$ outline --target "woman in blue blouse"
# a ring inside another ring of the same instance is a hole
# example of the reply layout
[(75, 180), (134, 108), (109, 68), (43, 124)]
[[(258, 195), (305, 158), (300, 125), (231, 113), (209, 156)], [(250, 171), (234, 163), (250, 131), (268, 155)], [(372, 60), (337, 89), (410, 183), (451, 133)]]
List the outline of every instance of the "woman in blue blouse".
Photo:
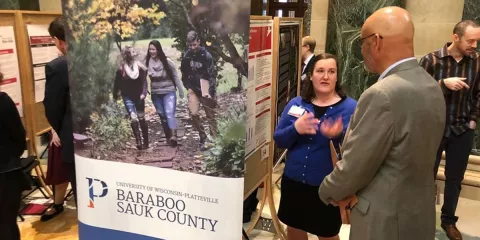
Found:
[(279, 148), (288, 149), (285, 168), (281, 185), (281, 197), (278, 215), (280, 220), (287, 225), (287, 235), (289, 240), (307, 240), (307, 233), (316, 234), (320, 240), (325, 239), (336, 240), (342, 224), (339, 208), (331, 205), (326, 205), (319, 199), (318, 188), (322, 181), (333, 169), (329, 144), (331, 139), (338, 146), (349, 123), (350, 117), (354, 112), (357, 102), (343, 93), (337, 73), (338, 65), (336, 57), (330, 54), (321, 54), (315, 57), (315, 66), (309, 70), (309, 80), (305, 80), (306, 87), (301, 96), (290, 100), (283, 112), (274, 135), (274, 140)]

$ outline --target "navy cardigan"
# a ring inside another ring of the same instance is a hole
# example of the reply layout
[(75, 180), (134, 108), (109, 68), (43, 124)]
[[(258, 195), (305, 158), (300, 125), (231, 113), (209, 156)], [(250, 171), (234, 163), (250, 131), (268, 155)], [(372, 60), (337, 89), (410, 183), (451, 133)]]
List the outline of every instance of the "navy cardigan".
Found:
[[(295, 181), (313, 186), (319, 186), (325, 177), (333, 171), (333, 167), (330, 150), (330, 139), (322, 134), (318, 131), (316, 135), (301, 135), (295, 130), (294, 123), (297, 118), (288, 114), (288, 112), (292, 106), (298, 106), (304, 109), (308, 112), (314, 113), (314, 105), (304, 100), (299, 96), (289, 101), (282, 114), (280, 120), (273, 136), (276, 144), (279, 148), (288, 149), (284, 174), (289, 178)], [(332, 139), (337, 147), (348, 126), (350, 119), (354, 112), (357, 101), (347, 96), (347, 99), (336, 105), (329, 107), (325, 113), (319, 120), (321, 121), (331, 118), (334, 120), (341, 116), (343, 123), (343, 133), (337, 139)]]

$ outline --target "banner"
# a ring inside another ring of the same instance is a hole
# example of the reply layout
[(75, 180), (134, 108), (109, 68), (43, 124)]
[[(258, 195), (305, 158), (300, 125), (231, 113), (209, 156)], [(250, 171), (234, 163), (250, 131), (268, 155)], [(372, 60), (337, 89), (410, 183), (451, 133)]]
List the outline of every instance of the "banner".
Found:
[(236, 0), (63, 0), (63, 11), (68, 23), (67, 33), (71, 99), (74, 123), (79, 225), (80, 240), (111, 239), (203, 239), (207, 240), (241, 239), (243, 203), (244, 165), (245, 161), (248, 60), (243, 55), (248, 52), (250, 1)]

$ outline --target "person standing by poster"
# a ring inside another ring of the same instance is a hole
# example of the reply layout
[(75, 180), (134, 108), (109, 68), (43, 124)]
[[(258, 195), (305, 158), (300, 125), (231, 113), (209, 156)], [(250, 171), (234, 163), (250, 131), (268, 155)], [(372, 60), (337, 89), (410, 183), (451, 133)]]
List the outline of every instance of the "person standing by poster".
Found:
[(307, 74), (310, 68), (314, 67), (315, 62), (314, 61), (315, 54), (314, 53), (316, 45), (316, 43), (315, 39), (311, 36), (307, 36), (302, 39), (302, 59), (301, 67), (302, 65), (301, 82), (301, 91), (304, 91), (305, 81), (306, 79), (307, 81)]
[(206, 144), (207, 136), (199, 115), (200, 105), (201, 103), (204, 108), (212, 137), (216, 137), (218, 131), (215, 114), (216, 100), (216, 71), (212, 56), (204, 47), (200, 46), (200, 39), (198, 35), (195, 31), (190, 31), (187, 35), (187, 42), (190, 48), (184, 54), (181, 64), (182, 80), (184, 85), (188, 92), (188, 106), (192, 119), (194, 128), (199, 132), (201, 148), (206, 150)]
[(453, 41), (446, 44), (442, 49), (428, 54), (421, 59), (420, 64), (439, 84), (443, 91), (447, 108), (447, 121), (445, 129), (439, 129), (439, 131), (444, 130), (444, 136), (437, 153), (434, 171), (434, 177), (436, 178), (443, 151), (446, 151), (445, 182), (445, 191), (441, 217), (441, 225), (450, 239), (461, 239), (461, 234), (456, 225), (458, 218), (455, 214), (457, 205), (461, 190), (461, 186), (468, 163), (470, 153), (473, 147), (474, 133), (480, 113), (480, 75), (479, 71), (480, 55), (476, 50), (477, 42), (480, 38), (479, 32), (480, 28), (474, 21), (466, 20), (456, 24), (453, 30)]
[(158, 114), (168, 143), (172, 146), (177, 146), (177, 129), (178, 127), (175, 115), (177, 96), (176, 95), (176, 90), (178, 89), (180, 98), (184, 99), (184, 93), (174, 62), (169, 58), (167, 58), (159, 41), (153, 39), (149, 44), (148, 53), (146, 57), (146, 65), (148, 69), (148, 74), (151, 80), (151, 95), (152, 101)]
[[(147, 68), (141, 63), (135, 59), (135, 55), (136, 55), (132, 46), (126, 46), (122, 52), (122, 56), (123, 60), (116, 72), (113, 91), (113, 97), (116, 101), (121, 93), (121, 95), (125, 106), (128, 112), (130, 118), (132, 131), (136, 140), (137, 150), (149, 149), (148, 126), (145, 120), (145, 99), (147, 95), (147, 91), (148, 85), (146, 77), (147, 75)], [(139, 133), (141, 128), (142, 135)], [(142, 141), (142, 136), (143, 138), (143, 144)]]
[[(28, 183), (22, 172), (20, 158), (24, 151), (26, 146), (26, 133), (22, 123), (16, 106), (12, 99), (4, 92), (0, 92), (0, 125), (0, 214), (0, 235), (2, 240), (20, 240), (20, 232), (16, 221), (21, 200), (21, 192), (28, 188)], [(0, 82), (4, 76), (0, 72)]]
[(337, 74), (338, 64), (336, 57), (330, 54), (322, 54), (314, 57), (314, 67), (309, 69), (305, 90), (301, 97), (297, 97), (289, 101), (283, 112), (273, 137), (278, 147), (288, 149), (285, 168), (281, 184), (281, 196), (278, 217), (287, 226), (287, 240), (302, 240), (307, 239), (307, 232), (316, 235), (319, 239), (338, 240), (338, 236), (342, 223), (339, 208), (323, 203), (317, 195), (317, 191), (323, 179), (333, 170), (333, 166), (330, 149), (330, 139), (338, 146), (354, 112), (356, 101), (345, 94), (342, 89), (340, 80)]
[(60, 139), (60, 145), (62, 153), (62, 158), (63, 162), (66, 166), (72, 189), (74, 194), (75, 202), (77, 202), (76, 185), (75, 164), (73, 140), (73, 131), (72, 114), (70, 100), (70, 94), (68, 72), (68, 67), (66, 55), (67, 51), (67, 45), (65, 41), (65, 31), (64, 29), (65, 23), (64, 18), (60, 17), (52, 21), (48, 29), (49, 33), (53, 39), (57, 48), (63, 55), (53, 60), (45, 66), (46, 82), (44, 103), (46, 118)]

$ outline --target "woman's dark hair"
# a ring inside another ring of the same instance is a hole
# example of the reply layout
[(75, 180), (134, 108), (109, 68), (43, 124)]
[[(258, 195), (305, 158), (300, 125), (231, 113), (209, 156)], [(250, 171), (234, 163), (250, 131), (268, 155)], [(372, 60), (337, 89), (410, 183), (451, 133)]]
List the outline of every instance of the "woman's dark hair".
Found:
[(323, 60), (330, 59), (334, 59), (336, 63), (337, 73), (337, 79), (336, 83), (335, 88), (336, 93), (341, 97), (347, 96), (346, 95), (343, 90), (341, 83), (341, 77), (338, 73), (339, 69), (339, 63), (336, 56), (332, 54), (324, 53), (314, 57), (314, 63), (312, 67), (308, 69), (307, 76), (307, 78), (303, 81), (307, 81), (304, 84), (304, 89), (302, 89), (301, 93), (301, 97), (306, 101), (310, 102), (314, 99), (316, 95), (314, 87), (312, 82), (310, 78), (313, 76), (313, 72), (315, 71), (315, 65), (316, 65), (318, 61)]
[(156, 48), (157, 52), (157, 56), (160, 60), (161, 61), (166, 72), (168, 77), (170, 78), (174, 85), (175, 85), (175, 82), (173, 78), (173, 71), (169, 64), (166, 56), (159, 41), (157, 40), (152, 40), (149, 44), (148, 46), (146, 58), (146, 65), (147, 69), (149, 67), (149, 63), (151, 58), (149, 50), (150, 46), (151, 45), (152, 45)]

